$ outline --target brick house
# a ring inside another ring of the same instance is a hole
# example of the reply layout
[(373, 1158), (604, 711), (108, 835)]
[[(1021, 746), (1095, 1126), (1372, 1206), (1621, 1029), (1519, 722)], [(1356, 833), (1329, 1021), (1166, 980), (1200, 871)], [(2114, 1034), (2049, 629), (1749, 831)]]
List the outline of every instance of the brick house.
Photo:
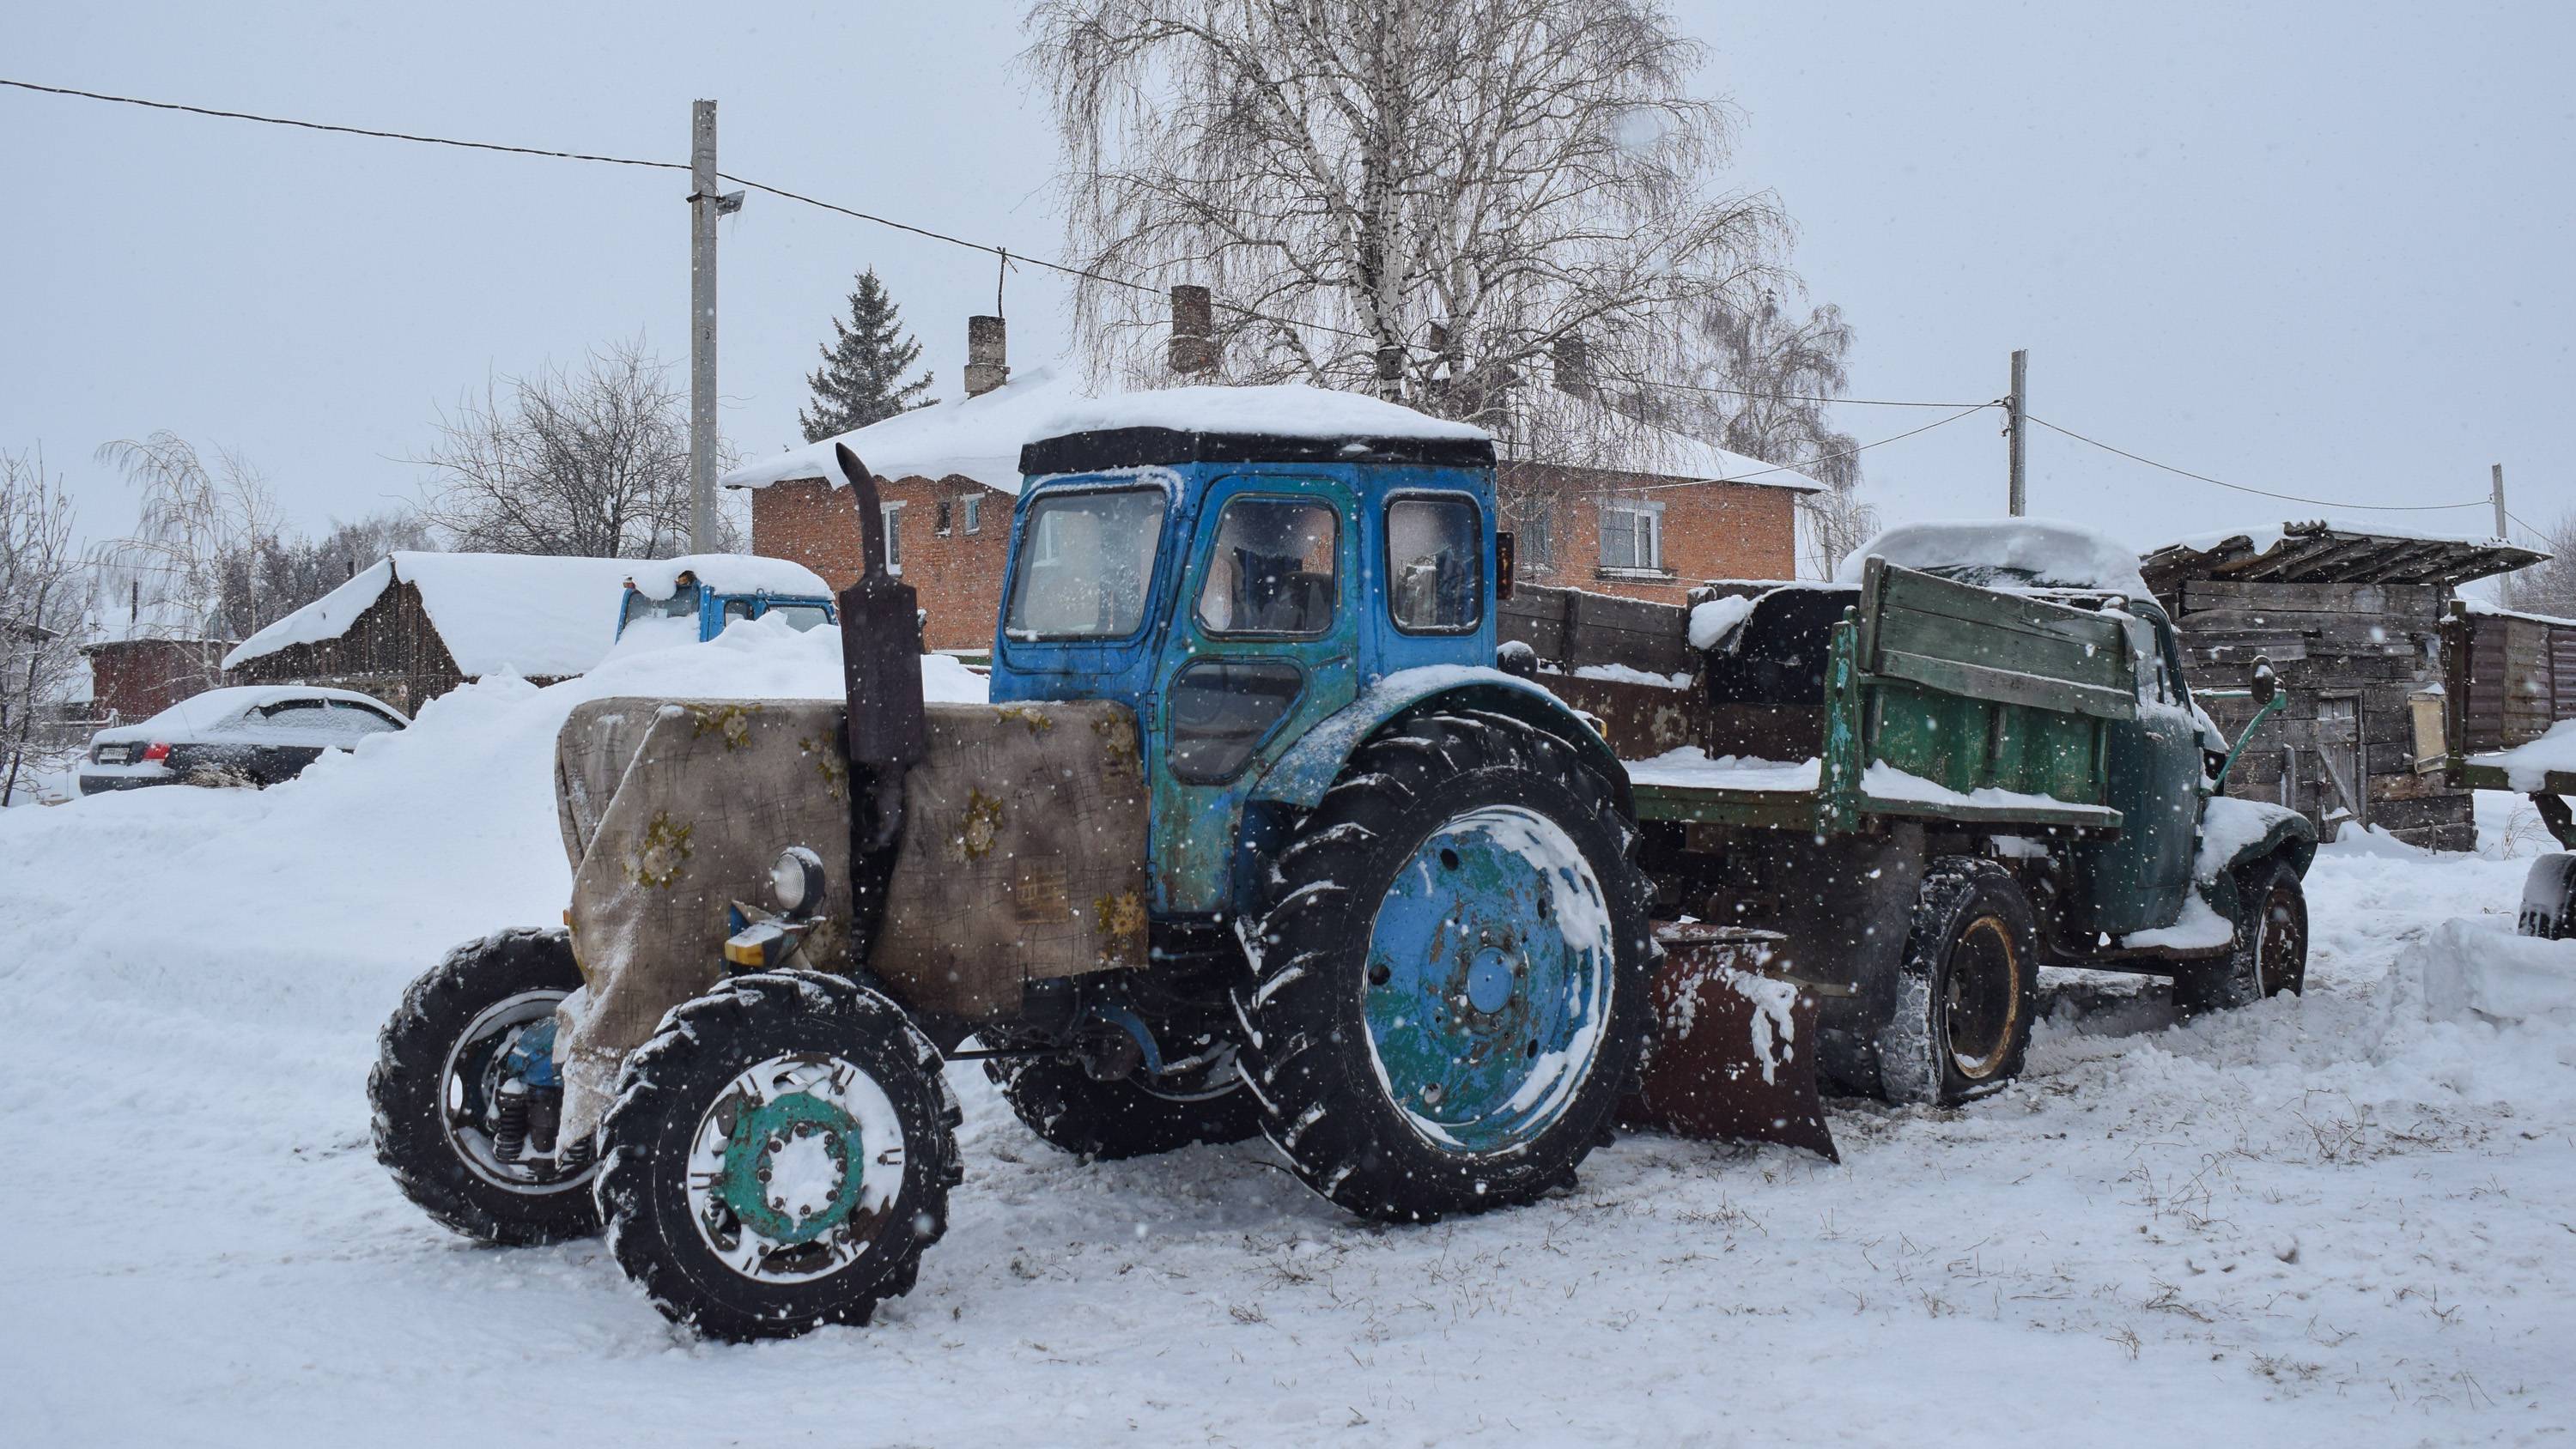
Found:
[(1039, 367), (1022, 377), (742, 466), (723, 475), (722, 484), (752, 492), (752, 553), (799, 562), (822, 576), (837, 593), (861, 574), (861, 531), (848, 485), (840, 479), (832, 446), (846, 443), (871, 470), (887, 517), (893, 566), (916, 591), (927, 617), (924, 642), (932, 649), (974, 652), (990, 649), (999, 609), (1021, 445), (1066, 403), (1082, 395), (1071, 380)]
[(146, 586), (140, 570), (109, 569), (101, 580), (101, 591), (114, 602), (92, 613), (81, 653), (89, 663), (92, 713), (103, 720), (133, 722), (151, 717), (171, 705), (225, 682), (219, 662), (232, 642), (210, 626), (210, 613), (169, 596), (166, 589)]
[[(1498, 449), (1503, 526), (1515, 532), (1520, 578), (1677, 605), (1698, 581), (1795, 577), (1798, 499), (1821, 486), (1803, 477), (1676, 433), (1640, 424), (1581, 396), (1555, 389), (1523, 388)], [(1020, 450), (1065, 404), (1083, 395), (1073, 380), (1041, 368), (1001, 383), (998, 364), (969, 367), (969, 394), (734, 469), (721, 482), (752, 491), (752, 552), (802, 563), (842, 590), (860, 574), (861, 538), (848, 487), (839, 478), (831, 447), (847, 443), (875, 475), (898, 568), (928, 615), (924, 641), (934, 650), (981, 651), (990, 648), (999, 608)]]
[(1574, 392), (1526, 385), (1516, 392), (1498, 437), (1497, 487), (1506, 526), (1516, 534), (1518, 576), (1532, 582), (1679, 605), (1695, 583), (1720, 579), (1790, 579), (1796, 576), (1798, 503), (1822, 486), (1804, 476), (1669, 430), (1641, 423)]

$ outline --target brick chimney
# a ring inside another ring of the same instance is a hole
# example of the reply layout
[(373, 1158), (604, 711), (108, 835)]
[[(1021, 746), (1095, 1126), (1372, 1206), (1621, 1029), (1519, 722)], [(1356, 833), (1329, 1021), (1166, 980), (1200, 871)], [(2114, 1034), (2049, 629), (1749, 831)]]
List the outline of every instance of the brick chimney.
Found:
[(1557, 339), (1553, 345), (1554, 384), (1558, 390), (1577, 397), (1590, 397), (1594, 389), (1588, 344), (1582, 337), (1569, 335)]
[(1171, 324), (1168, 345), (1168, 365), (1175, 374), (1192, 375), (1211, 371), (1215, 364), (1212, 297), (1208, 288), (1193, 284), (1179, 284), (1170, 289)]
[(992, 391), (1007, 382), (1009, 374), (1006, 358), (1006, 332), (1004, 319), (999, 316), (971, 316), (968, 321), (968, 358), (964, 371), (964, 387), (966, 395), (971, 398)]

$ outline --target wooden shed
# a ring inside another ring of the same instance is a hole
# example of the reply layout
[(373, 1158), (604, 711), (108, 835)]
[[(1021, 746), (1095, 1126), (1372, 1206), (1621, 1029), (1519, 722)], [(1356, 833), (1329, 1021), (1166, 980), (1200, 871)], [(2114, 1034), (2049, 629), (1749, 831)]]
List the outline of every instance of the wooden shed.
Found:
[[(2255, 657), (2269, 657), (2291, 700), (2239, 767), (2231, 791), (2280, 801), (2304, 812), (2329, 839), (2346, 823), (2384, 828), (2404, 841), (2436, 849), (2467, 850), (2476, 845), (2471, 793), (2448, 785), (2441, 774), (2446, 691), (2442, 625), (2460, 583), (2540, 563), (2547, 555), (2498, 541), (2438, 538), (2309, 522), (2199, 538), (2161, 548), (2142, 559), (2141, 572), (2177, 625), (2195, 689), (2235, 686)], [(2208, 707), (2232, 736), (2252, 717), (2252, 701), (2219, 699)]]
[(2510, 749), (2542, 736), (2554, 723), (2576, 718), (2576, 620), (2506, 610), (2476, 601), (2455, 601), (2446, 624), (2448, 655), (2447, 690), (2465, 707), (2452, 711), (2450, 747), (2464, 755)]
[(430, 699), (472, 679), (507, 672), (543, 684), (585, 673), (603, 659), (616, 639), (616, 622), (632, 560), (406, 551), (390, 554), (330, 593), (267, 626), (235, 648), (223, 661), (230, 682), (242, 684), (303, 683), (361, 691), (410, 714)]

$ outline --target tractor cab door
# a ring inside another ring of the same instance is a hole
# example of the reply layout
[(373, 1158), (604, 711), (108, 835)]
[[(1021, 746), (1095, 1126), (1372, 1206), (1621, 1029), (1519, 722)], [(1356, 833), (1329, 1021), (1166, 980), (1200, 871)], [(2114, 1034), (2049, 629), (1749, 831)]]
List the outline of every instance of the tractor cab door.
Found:
[(1155, 681), (1147, 748), (1161, 752), (1153, 780), (1154, 905), (1174, 914), (1223, 911), (1233, 903), (1236, 850), (1247, 791), (1283, 750), (1355, 696), (1361, 571), (1355, 495), (1347, 484), (1325, 477), (1262, 474), (1220, 476), (1205, 493)]
[(2127, 622), (2140, 705), (2136, 720), (2105, 722), (2108, 803), (2123, 813), (2117, 838), (2084, 847), (2094, 930), (2116, 935), (2168, 926), (2177, 922), (2189, 891), (2202, 798), (2203, 760), (2197, 724), (2171, 643), (2170, 628), (2160, 616), (2140, 611)]

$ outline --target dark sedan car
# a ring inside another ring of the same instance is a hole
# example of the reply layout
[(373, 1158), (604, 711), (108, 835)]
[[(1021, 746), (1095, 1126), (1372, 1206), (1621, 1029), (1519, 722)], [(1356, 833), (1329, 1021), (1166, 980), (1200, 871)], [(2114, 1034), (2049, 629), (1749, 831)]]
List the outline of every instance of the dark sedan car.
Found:
[(378, 700), (350, 691), (307, 686), (250, 686), (213, 689), (185, 699), (139, 724), (109, 727), (96, 733), (78, 781), (83, 795), (165, 784), (264, 786), (295, 777), (327, 749), (350, 750), (365, 736), (405, 729), (410, 721)]

